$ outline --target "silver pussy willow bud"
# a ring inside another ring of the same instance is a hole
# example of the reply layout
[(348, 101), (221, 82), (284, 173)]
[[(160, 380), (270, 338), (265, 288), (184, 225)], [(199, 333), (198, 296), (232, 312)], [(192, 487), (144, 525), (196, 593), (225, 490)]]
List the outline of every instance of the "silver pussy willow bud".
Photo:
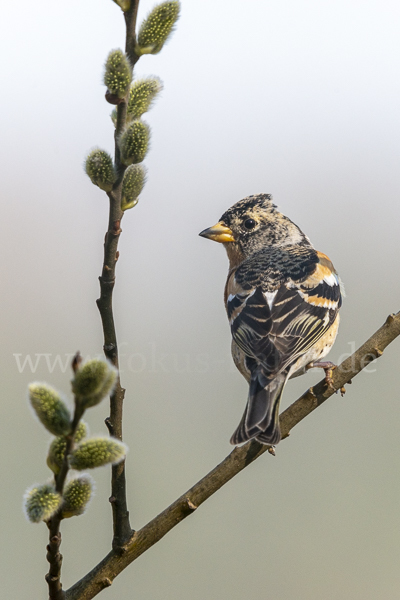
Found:
[(125, 458), (127, 451), (127, 446), (121, 442), (113, 438), (97, 437), (99, 438), (91, 438), (80, 443), (70, 456), (70, 467), (77, 470), (82, 470), (96, 468), (110, 463), (117, 464)]
[(29, 400), (36, 414), (40, 421), (48, 431), (54, 435), (65, 435), (69, 433), (71, 425), (71, 418), (70, 413), (67, 407), (60, 397), (59, 393), (51, 387), (44, 383), (35, 382), (29, 385)]
[(115, 385), (117, 379), (118, 373), (117, 369), (108, 361), (99, 359), (93, 359), (84, 363), (78, 368), (72, 381), (72, 389), (77, 399), (81, 404), (82, 407), (87, 408), (97, 405), (104, 398), (111, 393)]
[(60, 506), (62, 500), (61, 495), (56, 492), (54, 486), (49, 484), (43, 484), (45, 485), (35, 486), (27, 490), (24, 496), (24, 509), (27, 519), (33, 523), (49, 520)]
[(123, 178), (121, 200), (121, 209), (124, 211), (133, 207), (138, 203), (138, 198), (143, 189), (146, 179), (146, 168), (142, 165), (130, 165), (126, 170)]
[(111, 191), (116, 178), (112, 158), (106, 151), (99, 149), (94, 149), (87, 157), (85, 163), (85, 171), (94, 185), (96, 185), (101, 189), (107, 192)]
[(62, 518), (69, 518), (74, 516), (78, 516), (84, 513), (91, 498), (94, 486), (93, 478), (89, 475), (86, 474), (72, 480), (67, 484), (63, 493), (62, 512)]
[(112, 94), (120, 98), (124, 98), (128, 92), (132, 77), (132, 70), (128, 59), (121, 49), (111, 50), (108, 56), (105, 64), (104, 83)]
[(121, 161), (126, 165), (135, 164), (143, 161), (148, 150), (150, 137), (150, 130), (147, 124), (139, 120), (132, 122), (124, 132), (120, 139)]
[(137, 119), (150, 109), (156, 97), (163, 88), (161, 81), (155, 77), (148, 77), (134, 82), (130, 89), (127, 111), (127, 115), (129, 119)]
[(128, 11), (131, 5), (131, 0), (113, 0), (122, 10), (124, 12)]
[[(48, 453), (47, 460), (47, 465), (56, 475), (60, 472), (64, 459), (66, 447), (66, 438), (63, 436), (57, 437), (51, 442)], [(77, 444), (87, 436), (88, 432), (88, 426), (84, 421), (80, 421), (77, 428), (74, 438), (74, 443)]]
[(153, 9), (142, 23), (140, 27), (135, 49), (135, 53), (139, 56), (143, 54), (155, 54), (159, 52), (171, 34), (175, 24), (179, 17), (180, 9), (180, 2), (176, 1), (168, 1), (160, 4)]

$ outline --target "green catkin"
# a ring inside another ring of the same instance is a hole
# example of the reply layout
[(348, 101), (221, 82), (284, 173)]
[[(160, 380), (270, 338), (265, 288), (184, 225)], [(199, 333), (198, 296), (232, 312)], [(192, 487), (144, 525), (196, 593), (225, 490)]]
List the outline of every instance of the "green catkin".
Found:
[[(56, 475), (60, 472), (63, 462), (65, 453), (66, 445), (66, 440), (64, 436), (60, 436), (62, 437), (57, 437), (51, 442), (48, 453), (47, 460), (47, 465)], [(74, 438), (74, 443), (77, 444), (87, 436), (88, 430), (87, 424), (83, 421), (80, 421), (77, 428)]]
[(136, 55), (149, 54), (156, 54), (160, 51), (172, 32), (175, 24), (179, 17), (180, 11), (180, 2), (176, 1), (168, 1), (160, 4), (153, 9), (142, 23), (140, 27), (135, 49)]
[(54, 486), (49, 484), (43, 484), (45, 485), (35, 486), (29, 489), (28, 489), (24, 497), (24, 508), (26, 516), (31, 523), (37, 523), (48, 520), (59, 508), (62, 500), (61, 496), (55, 490)]
[(138, 120), (132, 122), (124, 132), (120, 139), (121, 160), (126, 165), (135, 164), (143, 161), (149, 148), (150, 131), (149, 126), (142, 121)]
[(112, 158), (106, 151), (99, 149), (94, 149), (87, 157), (85, 163), (85, 171), (94, 185), (96, 185), (101, 189), (107, 192), (111, 191), (116, 178)]
[(65, 435), (70, 431), (71, 419), (70, 413), (67, 407), (60, 397), (59, 393), (51, 387), (44, 383), (35, 382), (29, 385), (29, 400), (37, 416), (46, 429), (51, 433), (55, 435)]
[(96, 405), (106, 396), (112, 391), (117, 379), (118, 371), (112, 364), (105, 360), (97, 359), (93, 359), (88, 361), (79, 367), (72, 382), (72, 389), (77, 399), (85, 409)]
[(132, 78), (132, 70), (128, 59), (121, 49), (111, 50), (108, 56), (105, 64), (104, 83), (112, 94), (121, 98), (125, 97), (129, 89)]
[(91, 438), (80, 443), (75, 449), (70, 456), (70, 467), (77, 470), (82, 470), (96, 468), (110, 463), (115, 465), (126, 457), (127, 449), (126, 445), (116, 439), (99, 437), (100, 438)]
[(62, 513), (62, 518), (69, 518), (74, 516), (78, 516), (84, 513), (92, 495), (93, 487), (93, 480), (90, 475), (83, 475), (68, 482), (63, 492)]
[(156, 97), (162, 89), (162, 83), (157, 77), (150, 77), (138, 80), (137, 80), (131, 85), (127, 109), (127, 114), (130, 119), (137, 119), (150, 109)]
[(138, 203), (138, 198), (144, 186), (146, 178), (146, 170), (143, 165), (131, 165), (125, 171), (122, 185), (121, 204), (121, 209), (124, 211), (133, 207)]

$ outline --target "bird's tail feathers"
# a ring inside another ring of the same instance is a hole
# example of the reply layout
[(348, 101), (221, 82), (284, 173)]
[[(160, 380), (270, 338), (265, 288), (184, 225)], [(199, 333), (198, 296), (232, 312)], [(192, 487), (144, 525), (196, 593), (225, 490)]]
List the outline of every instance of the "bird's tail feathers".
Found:
[(263, 444), (277, 445), (281, 439), (281, 433), (279, 423), (279, 399), (275, 404), (273, 410), (271, 422), (268, 426), (265, 431), (256, 436), (256, 440)]
[(254, 438), (264, 444), (276, 445), (280, 441), (279, 414), (279, 404), (283, 389), (287, 379), (287, 373), (280, 373), (271, 380), (266, 379), (264, 375), (256, 370), (251, 379), (250, 384), (248, 401), (242, 418), (238, 427), (232, 436), (231, 441), (233, 445), (241, 444), (249, 440)]

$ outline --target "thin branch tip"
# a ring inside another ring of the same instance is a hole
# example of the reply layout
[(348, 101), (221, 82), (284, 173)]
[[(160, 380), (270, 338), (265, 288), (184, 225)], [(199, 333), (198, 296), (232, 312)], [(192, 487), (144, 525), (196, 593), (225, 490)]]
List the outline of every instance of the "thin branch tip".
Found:
[(75, 354), (72, 361), (71, 366), (73, 372), (76, 373), (80, 366), (82, 362), (82, 357), (79, 350), (78, 350)]

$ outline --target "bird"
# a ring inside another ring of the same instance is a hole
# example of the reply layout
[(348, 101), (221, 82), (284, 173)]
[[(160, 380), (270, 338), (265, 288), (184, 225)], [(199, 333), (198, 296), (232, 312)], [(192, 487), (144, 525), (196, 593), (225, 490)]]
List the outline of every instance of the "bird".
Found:
[(330, 259), (324, 254), (315, 249), (310, 240), (296, 224), (277, 210), (270, 194), (255, 194), (240, 200), (225, 212), (217, 224), (201, 232), (200, 236), (224, 244), (229, 260), (229, 268), (224, 295), (225, 305), (232, 335), (232, 357), (237, 368), (249, 384), (247, 404), (242, 418), (230, 441), (234, 445), (240, 445), (254, 439), (273, 448), (282, 440), (279, 422), (279, 404), (287, 379), (304, 374), (312, 366), (325, 369), (327, 385), (332, 385), (331, 374), (335, 364), (321, 361), (328, 353), (336, 339), (339, 323), (339, 310), (342, 304), (341, 281)]

